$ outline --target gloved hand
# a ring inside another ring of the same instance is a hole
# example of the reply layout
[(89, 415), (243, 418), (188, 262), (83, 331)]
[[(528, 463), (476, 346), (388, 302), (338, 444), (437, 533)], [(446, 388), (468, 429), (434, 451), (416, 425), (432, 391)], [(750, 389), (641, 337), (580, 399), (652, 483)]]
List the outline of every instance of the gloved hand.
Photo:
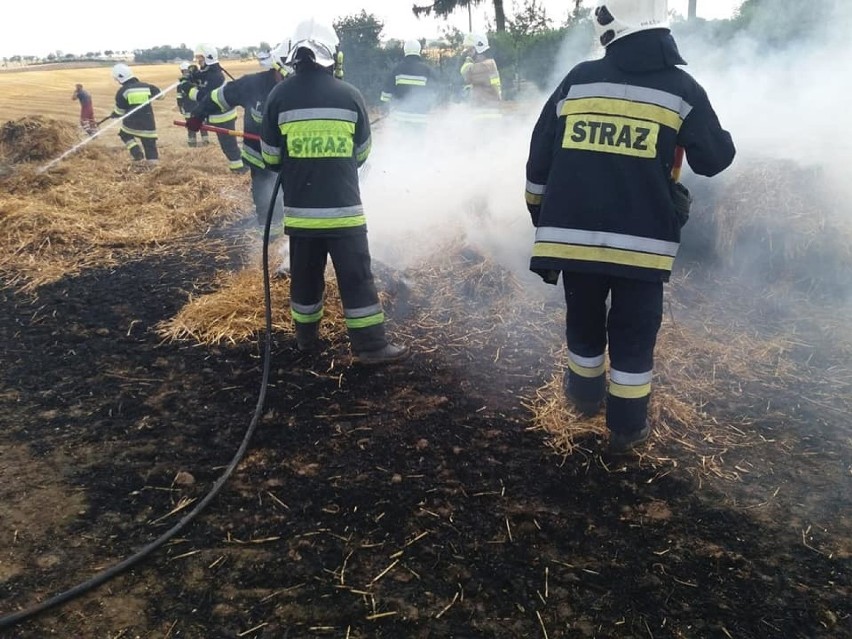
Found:
[(196, 116), (190, 116), (186, 121), (186, 128), (190, 131), (196, 132), (200, 131), (203, 124), (203, 119)]
[(670, 190), (678, 222), (681, 228), (686, 224), (689, 218), (690, 210), (692, 201), (692, 197), (688, 189), (682, 184), (672, 180), (670, 183)]

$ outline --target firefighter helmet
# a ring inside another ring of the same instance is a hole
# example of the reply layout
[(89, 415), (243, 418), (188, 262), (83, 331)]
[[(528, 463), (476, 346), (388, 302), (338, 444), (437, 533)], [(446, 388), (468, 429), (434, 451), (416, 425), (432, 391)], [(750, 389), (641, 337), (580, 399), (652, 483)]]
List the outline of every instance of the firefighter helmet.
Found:
[(198, 62), (200, 67), (202, 67), (218, 63), (218, 50), (214, 46), (202, 43), (196, 46), (194, 50), (194, 57)]
[(124, 63), (117, 63), (112, 68), (112, 76), (118, 83), (122, 84), (134, 76), (130, 67)]
[(292, 72), (292, 68), (287, 61), (290, 50), (290, 40), (286, 40), (273, 47), (269, 53), (271, 61), (271, 66), (277, 70), (284, 76), (286, 76)]
[(636, 32), (653, 29), (669, 29), (668, 21), (667, 0), (598, 0), (598, 4), (594, 12), (594, 25), (595, 31), (601, 45), (606, 46), (619, 39)]
[(405, 56), (413, 55), (420, 56), (422, 48), (420, 43), (417, 39), (413, 39), (405, 41), (403, 49)]
[(257, 51), (256, 58), (260, 66), (265, 69), (269, 69), (273, 68), (274, 64), (270, 51)]
[(468, 33), (465, 37), (464, 42), (464, 46), (468, 48), (472, 47), (479, 54), (486, 52), (489, 48), (488, 37), (482, 34)]
[(182, 61), (180, 64), (179, 68), (182, 76), (187, 76), (190, 74), (190, 70), (191, 64), (189, 61)]
[(288, 64), (301, 60), (303, 55), (307, 55), (319, 65), (325, 67), (331, 67), (335, 62), (335, 54), (339, 43), (339, 39), (333, 27), (318, 21), (313, 18), (302, 22), (298, 25), (291, 39), (292, 47), (287, 59)]

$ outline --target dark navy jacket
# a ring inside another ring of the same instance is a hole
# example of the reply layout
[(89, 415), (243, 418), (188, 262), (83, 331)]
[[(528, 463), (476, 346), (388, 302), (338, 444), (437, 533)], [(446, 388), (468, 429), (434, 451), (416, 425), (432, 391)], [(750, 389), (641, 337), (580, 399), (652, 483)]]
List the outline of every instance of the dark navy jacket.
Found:
[(711, 177), (730, 165), (736, 152), (729, 133), (723, 130), (703, 88), (687, 73), (676, 66), (684, 63), (669, 31), (658, 29), (634, 33), (609, 45), (604, 58), (578, 64), (568, 74), (544, 106), (532, 136), (527, 167), (526, 200), (537, 232), (530, 268), (552, 282), (553, 271), (563, 270), (607, 274), (651, 281), (667, 281), (680, 243), (680, 227), (671, 194), (671, 176), (676, 146), (684, 147), (687, 160), (694, 173)]
[(371, 146), (371, 130), (363, 97), (359, 90), (344, 81), (335, 79), (329, 70), (304, 62), (298, 66), (295, 73), (276, 85), (266, 100), (261, 125), (261, 146), (264, 160), (270, 169), (281, 171), (286, 233), (293, 235), (309, 235), (342, 236), (366, 233), (366, 223), (360, 195), (358, 168), (367, 159)]
[[(259, 136), (264, 102), (271, 91), (280, 79), (275, 70), (270, 69), (260, 72), (246, 75), (222, 85), (207, 95), (193, 112), (193, 116), (204, 119), (215, 113), (227, 112), (239, 106), (244, 109), (244, 117), (243, 132)], [(266, 168), (262, 157), (260, 141), (244, 138), (242, 156), (248, 162), (259, 168)]]

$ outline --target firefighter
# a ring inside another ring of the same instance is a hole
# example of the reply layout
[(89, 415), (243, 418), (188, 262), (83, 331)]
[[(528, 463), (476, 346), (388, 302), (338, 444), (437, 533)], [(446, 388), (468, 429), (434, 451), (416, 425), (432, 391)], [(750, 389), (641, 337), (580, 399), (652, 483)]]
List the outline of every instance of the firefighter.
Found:
[(109, 117), (116, 118), (126, 116), (122, 121), (119, 136), (135, 161), (147, 160), (150, 165), (158, 162), (156, 122), (150, 101), (161, 93), (159, 88), (136, 78), (130, 67), (124, 63), (118, 63), (112, 67), (112, 77), (121, 85), (115, 96), (115, 108)]
[[(193, 77), (198, 73), (198, 67), (188, 61), (183, 61), (180, 65), (181, 82), (176, 93), (177, 103), (179, 111), (184, 118), (188, 118), (191, 114), (197, 103), (188, 96), (189, 85), (182, 81), (187, 80), (191, 83)], [(188, 136), (187, 143), (189, 147), (196, 147), (198, 144), (198, 131), (187, 129)], [(204, 147), (209, 144), (209, 133), (205, 130), (200, 131), (201, 143)]]
[[(190, 99), (200, 103), (225, 83), (225, 75), (218, 58), (218, 49), (208, 44), (199, 44), (194, 51), (195, 59), (199, 70), (192, 79), (183, 80), (177, 90), (185, 92)], [(219, 144), (228, 161), (229, 169), (234, 173), (246, 173), (249, 169), (244, 165), (241, 155), (239, 145), (234, 136), (222, 133), (217, 133)], [(220, 128), (235, 130), (238, 116), (236, 106), (218, 105), (218, 109), (207, 117), (207, 122)]]
[(79, 100), (80, 104), (80, 125), (88, 135), (92, 135), (97, 132), (97, 124), (94, 117), (93, 104), (92, 98), (90, 93), (84, 89), (82, 84), (78, 83), (75, 86), (75, 90), (72, 95), (71, 100)]
[[(689, 204), (688, 193), (671, 179), (676, 147), (684, 148), (689, 165), (698, 175), (713, 176), (731, 165), (736, 151), (729, 133), (722, 128), (703, 88), (679, 66), (685, 64), (667, 25), (667, 0), (600, 0), (593, 16), (596, 36), (605, 48), (604, 58), (578, 64), (566, 76), (544, 106), (532, 134), (526, 172), (526, 201), (536, 230), (530, 268), (547, 282), (555, 285), (561, 272), (566, 300), (566, 332), (569, 365), (563, 390), (580, 413), (589, 417), (599, 412), (605, 401), (610, 453), (625, 454), (646, 441), (650, 432), (647, 415), (652, 379), (654, 347), (662, 316), (663, 284), (669, 280)], [(605, 350), (609, 344), (609, 386), (605, 379)]]
[(464, 90), (470, 104), (476, 111), (476, 119), (491, 119), (501, 117), (500, 104), (502, 100), (502, 87), (499, 71), (495, 62), (489, 53), (490, 47), (487, 37), (483, 35), (470, 33), (465, 37), (464, 42), (466, 56), (460, 70), (464, 83)]
[(291, 308), (298, 348), (306, 352), (319, 347), (318, 328), (323, 314), (324, 274), (329, 254), (336, 274), (351, 346), (356, 361), (365, 364), (379, 364), (400, 360), (408, 355), (408, 347), (389, 344), (385, 332), (385, 318), (372, 275), (365, 217), (359, 190), (358, 169), (367, 159), (371, 143), (370, 125), (363, 97), (355, 87), (334, 77), (333, 70), (339, 40), (333, 28), (310, 19), (299, 24), (294, 34), (288, 62), (295, 70), (294, 74), (274, 87), (264, 106), (261, 128), (263, 159), (269, 167), (281, 173), (286, 231), (290, 238)]
[(404, 43), (404, 59), (395, 66), (387, 78), (380, 98), (382, 103), (389, 106), (393, 104), (392, 119), (396, 122), (416, 126), (426, 124), (429, 113), (436, 103), (436, 91), (438, 79), (433, 69), (421, 59), (421, 43), (416, 40), (409, 40)]
[[(239, 106), (244, 109), (243, 132), (259, 136), (264, 102), (274, 86), (292, 71), (285, 64), (288, 51), (286, 44), (277, 46), (273, 53), (263, 52), (257, 56), (263, 71), (245, 75), (233, 81), (225, 83), (207, 95), (196, 107), (187, 120), (187, 129), (196, 132), (211, 114), (234, 109)], [(267, 169), (262, 155), (260, 141), (243, 137), (241, 156), (251, 173), (252, 193), (258, 224), (264, 228), (276, 174)], [(271, 232), (275, 235), (281, 228), (283, 214), (279, 201), (276, 205)]]

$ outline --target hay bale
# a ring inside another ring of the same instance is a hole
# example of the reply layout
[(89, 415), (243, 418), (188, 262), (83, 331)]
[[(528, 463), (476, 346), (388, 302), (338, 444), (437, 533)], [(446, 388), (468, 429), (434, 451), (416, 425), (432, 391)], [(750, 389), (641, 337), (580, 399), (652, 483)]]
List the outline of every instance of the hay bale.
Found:
[(801, 166), (791, 161), (755, 160), (740, 163), (729, 176), (693, 187), (696, 203), (690, 223), (684, 230), (684, 259), (696, 258), (707, 262), (706, 249), (710, 248), (713, 258), (727, 270), (757, 278), (764, 283), (788, 286), (819, 295), (834, 293), (839, 286), (845, 288), (852, 279), (852, 224), (831, 200), (824, 176), (818, 168)]
[[(170, 341), (194, 341), (204, 345), (237, 344), (255, 340), (266, 328), (262, 267), (258, 264), (240, 271), (221, 273), (214, 284), (216, 290), (208, 294), (191, 298), (175, 317), (160, 323), (156, 328), (159, 335)], [(341, 340), (346, 333), (346, 327), (336, 281), (329, 277), (326, 284), (325, 311), (320, 327), (321, 338), (331, 341)], [(290, 316), (289, 277), (272, 279), (270, 287), (273, 332), (290, 335), (294, 332)], [(279, 251), (272, 247), (269, 253), (278, 255)], [(270, 265), (270, 271), (276, 270), (277, 264)]]
[(38, 162), (54, 158), (80, 141), (79, 128), (68, 123), (40, 116), (29, 116), (15, 120), (5, 122), (0, 130), (0, 154), (6, 162), (14, 164), (28, 162)]

